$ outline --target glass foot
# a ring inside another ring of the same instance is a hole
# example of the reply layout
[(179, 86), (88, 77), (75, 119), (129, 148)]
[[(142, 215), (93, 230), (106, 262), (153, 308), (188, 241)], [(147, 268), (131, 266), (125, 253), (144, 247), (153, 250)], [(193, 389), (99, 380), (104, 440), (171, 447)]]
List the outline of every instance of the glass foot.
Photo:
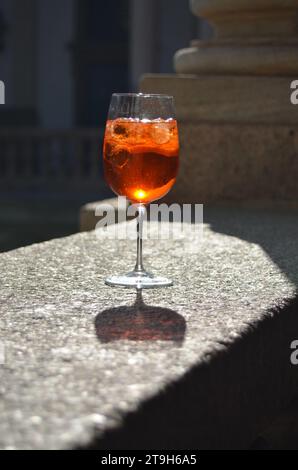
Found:
[(156, 276), (144, 271), (140, 272), (136, 271), (131, 272), (123, 275), (117, 275), (109, 277), (105, 280), (105, 283), (110, 286), (129, 287), (138, 289), (153, 288), (164, 287), (168, 287), (173, 285), (172, 281), (164, 277)]

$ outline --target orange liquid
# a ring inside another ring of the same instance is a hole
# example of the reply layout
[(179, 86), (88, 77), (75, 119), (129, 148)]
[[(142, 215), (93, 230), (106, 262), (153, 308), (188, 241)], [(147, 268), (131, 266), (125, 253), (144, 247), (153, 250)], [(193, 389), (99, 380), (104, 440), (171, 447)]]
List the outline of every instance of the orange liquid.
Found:
[(104, 142), (104, 170), (106, 181), (114, 192), (118, 195), (125, 196), (132, 202), (147, 203), (162, 197), (169, 191), (175, 182), (178, 170), (178, 159), (179, 147), (177, 123), (174, 119), (165, 120), (143, 121), (120, 118), (107, 121)]

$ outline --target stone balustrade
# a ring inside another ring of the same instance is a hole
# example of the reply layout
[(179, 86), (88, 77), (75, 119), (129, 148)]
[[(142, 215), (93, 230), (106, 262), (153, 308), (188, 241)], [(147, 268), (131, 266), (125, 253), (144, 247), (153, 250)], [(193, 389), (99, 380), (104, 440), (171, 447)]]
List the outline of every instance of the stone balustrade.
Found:
[(135, 263), (135, 240), (107, 240), (102, 232), (87, 232), (19, 249), (0, 255), (0, 340), (1, 344), (0, 385), (0, 449), (67, 449), (71, 448), (118, 449), (247, 449), (261, 435), (276, 441), (276, 429), (266, 430), (268, 425), (298, 394), (297, 366), (291, 363), (292, 341), (297, 339), (298, 324), (296, 290), (298, 279), (297, 237), (298, 229), (296, 214), (285, 214), (262, 211), (208, 208), (205, 212), (204, 236), (196, 257), (183, 240), (146, 240), (144, 244), (145, 264), (154, 271), (167, 274), (174, 279), (174, 287), (148, 291), (136, 295), (135, 291), (106, 287), (103, 280), (108, 274), (125, 271)]
[(92, 191), (98, 191), (101, 185), (100, 164), (99, 154), (101, 145), (102, 133), (95, 129), (57, 130), (44, 130), (26, 128), (22, 129), (1, 129), (0, 134), (0, 178), (1, 190), (14, 190), (31, 189), (52, 190), (52, 188), (64, 190), (73, 190), (78, 189)]

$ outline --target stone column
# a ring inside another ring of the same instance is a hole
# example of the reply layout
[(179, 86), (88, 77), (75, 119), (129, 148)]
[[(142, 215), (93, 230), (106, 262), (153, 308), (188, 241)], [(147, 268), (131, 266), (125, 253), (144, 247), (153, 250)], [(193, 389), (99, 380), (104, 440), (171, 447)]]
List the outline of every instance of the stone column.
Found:
[(191, 8), (194, 13), (207, 19), (214, 28), (214, 38), (208, 41), (193, 40), (191, 47), (177, 51), (174, 60), (177, 75), (147, 75), (141, 79), (141, 91), (174, 94), (180, 130), (181, 150), (180, 174), (175, 188), (170, 194), (171, 199), (189, 202), (235, 202), (271, 205), (298, 205), (298, 105), (291, 104), (291, 82), (298, 79), (298, 0), (190, 0)]
[(298, 19), (298, 0), (190, 0), (191, 11), (196, 15), (207, 19), (214, 29), (215, 37), (212, 41), (204, 41), (194, 40), (190, 48), (179, 50), (175, 56), (175, 68), (178, 73), (250, 75), (264, 76), (287, 75), (298, 74), (298, 59), (297, 55), (298, 37), (297, 23)]

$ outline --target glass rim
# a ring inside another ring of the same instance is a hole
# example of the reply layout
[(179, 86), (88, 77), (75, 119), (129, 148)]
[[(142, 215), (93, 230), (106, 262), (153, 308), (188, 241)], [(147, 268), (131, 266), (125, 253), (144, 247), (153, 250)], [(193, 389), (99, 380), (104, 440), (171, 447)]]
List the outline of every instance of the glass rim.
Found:
[(132, 97), (151, 98), (159, 98), (171, 99), (175, 98), (171, 95), (154, 93), (114, 93), (113, 92), (112, 97)]

